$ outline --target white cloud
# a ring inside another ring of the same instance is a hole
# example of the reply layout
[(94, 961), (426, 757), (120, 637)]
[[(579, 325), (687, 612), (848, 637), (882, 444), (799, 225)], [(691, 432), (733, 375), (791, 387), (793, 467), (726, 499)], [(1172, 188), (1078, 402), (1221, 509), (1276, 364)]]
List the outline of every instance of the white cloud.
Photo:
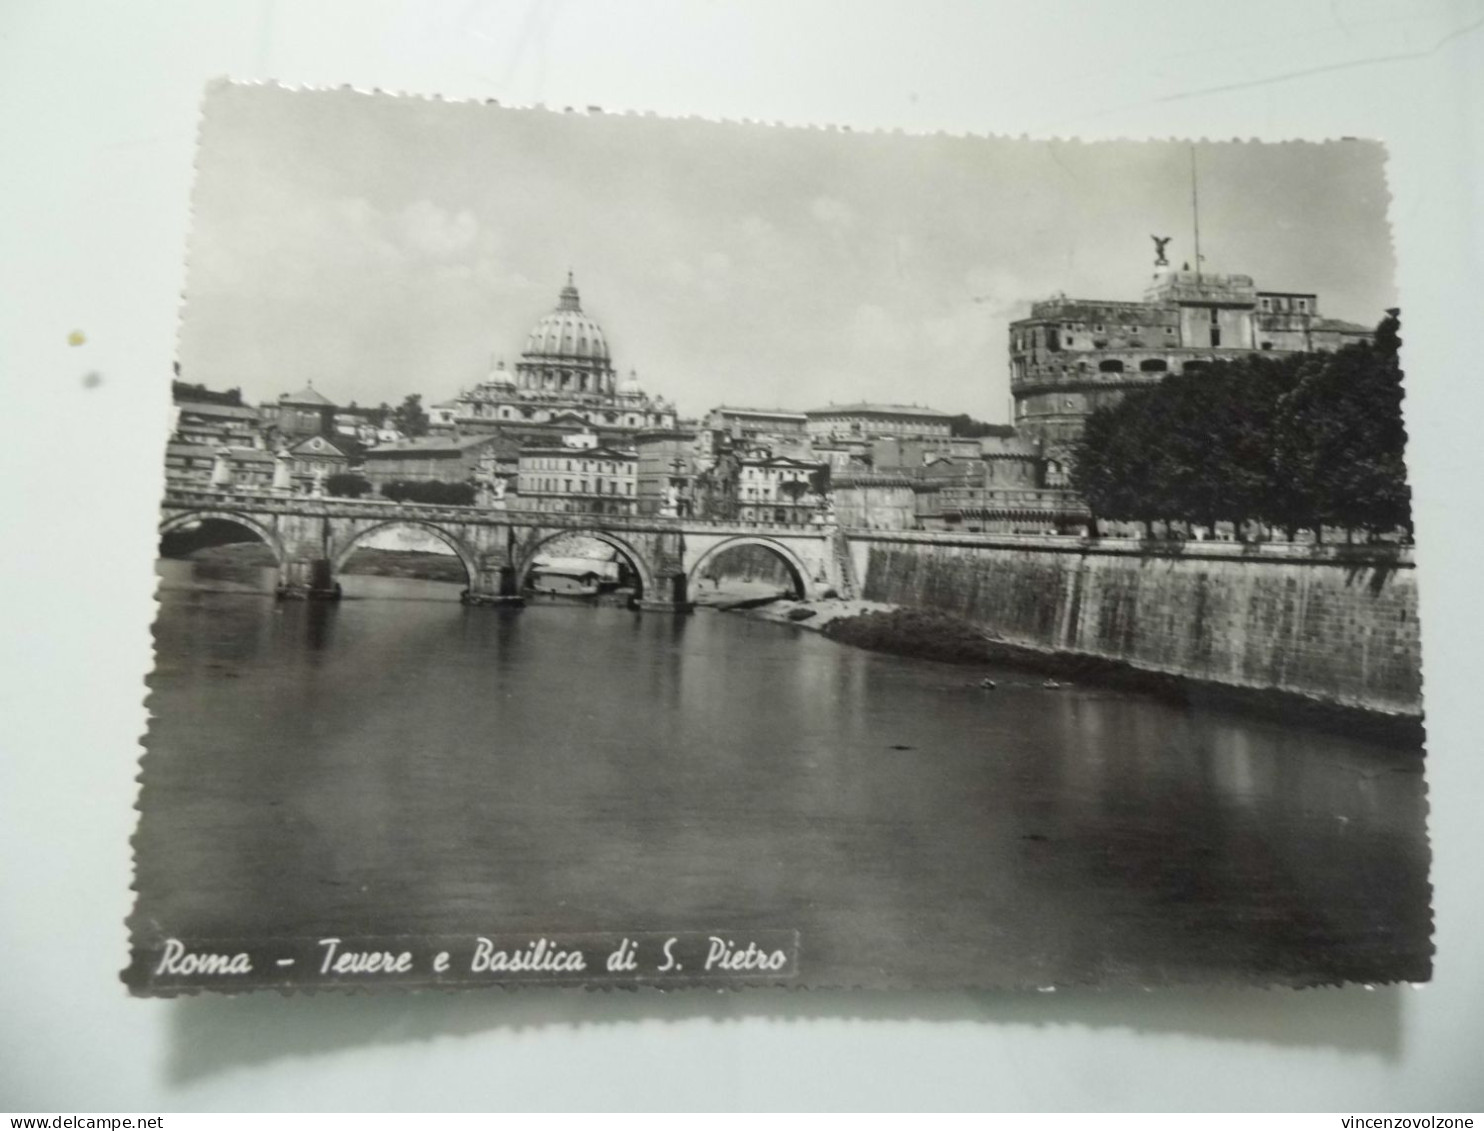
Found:
[(831, 231), (837, 234), (843, 234), (854, 227), (856, 217), (853, 209), (847, 204), (835, 198), (826, 196), (816, 197), (810, 206), (810, 211), (814, 218)]
[(471, 211), (465, 209), (453, 213), (423, 198), (407, 206), (396, 219), (402, 245), (412, 251), (435, 258), (451, 258), (471, 247), (479, 235), (479, 225)]
[(868, 302), (857, 307), (851, 319), (850, 333), (855, 352), (874, 359), (882, 354), (895, 355), (904, 355), (911, 349), (913, 334), (911, 328), (903, 324), (882, 306)]
[(1028, 292), (1025, 282), (1011, 272), (1001, 267), (982, 265), (971, 267), (964, 275), (964, 284), (970, 298), (983, 316), (1001, 318), (1014, 312), (1026, 299)]

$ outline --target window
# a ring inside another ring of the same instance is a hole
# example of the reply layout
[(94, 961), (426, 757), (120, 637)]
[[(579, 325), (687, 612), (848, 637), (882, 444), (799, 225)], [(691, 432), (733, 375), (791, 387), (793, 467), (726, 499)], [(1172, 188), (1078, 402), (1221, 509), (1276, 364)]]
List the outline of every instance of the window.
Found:
[(1308, 312), (1308, 300), (1302, 298), (1297, 300), (1297, 304), (1299, 312)]
[(1124, 370), (1124, 364), (1121, 360), (1113, 359), (1106, 359), (1099, 363), (1099, 371), (1106, 373), (1122, 373)]
[(1270, 311), (1271, 307), (1271, 300), (1264, 296), (1260, 301), (1261, 309), (1264, 311)]
[(1211, 325), (1215, 326), (1219, 324), (1219, 317), (1217, 308), (1212, 307), (1209, 312), (1209, 320)]
[(1146, 359), (1140, 363), (1140, 372), (1166, 372), (1168, 367), (1166, 362), (1161, 359)]

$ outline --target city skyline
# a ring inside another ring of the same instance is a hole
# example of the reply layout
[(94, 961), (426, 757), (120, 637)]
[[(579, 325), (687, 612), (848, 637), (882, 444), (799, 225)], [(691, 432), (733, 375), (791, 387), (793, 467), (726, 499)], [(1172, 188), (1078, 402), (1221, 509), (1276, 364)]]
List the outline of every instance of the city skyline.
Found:
[[(1007, 324), (1052, 294), (1139, 300), (1153, 268), (1151, 235), (1172, 236), (1171, 263), (1192, 260), (1189, 144), (1078, 143), (854, 133), (625, 116), (561, 114), (336, 91), (310, 92), (220, 84), (210, 89), (193, 201), (195, 218), (178, 352), (184, 379), (269, 402), (310, 382), (338, 404), (396, 402), (412, 391), (433, 405), (484, 379), (494, 358), (513, 367), (531, 324), (553, 307), (569, 269), (611, 344), (616, 368), (693, 417), (720, 403), (801, 410), (854, 401), (914, 403), (1008, 421)], [(1354, 141), (1260, 146), (1238, 143), (1199, 144), (1203, 269), (1252, 275), (1261, 289), (1317, 292), (1324, 314), (1370, 324), (1396, 303), (1381, 146)]]

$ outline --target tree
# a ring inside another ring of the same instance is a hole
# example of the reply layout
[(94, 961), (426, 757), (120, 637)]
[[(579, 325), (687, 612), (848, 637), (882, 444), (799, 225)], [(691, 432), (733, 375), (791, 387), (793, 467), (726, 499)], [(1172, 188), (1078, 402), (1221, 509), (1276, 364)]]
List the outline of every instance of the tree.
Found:
[(1087, 503), (1095, 519), (1102, 518), (1143, 522), (1147, 535), (1153, 536), (1153, 522), (1168, 515), (1163, 497), (1163, 476), (1159, 448), (1166, 427), (1162, 399), (1156, 395), (1158, 387), (1133, 392), (1116, 404), (1097, 409), (1090, 415), (1073, 456), (1072, 483)]
[(394, 501), (435, 505), (473, 506), (477, 490), (471, 482), (449, 482), (433, 480), (419, 481), (394, 480), (382, 485), (383, 496)]
[(1151, 536), (1156, 521), (1215, 526), (1229, 522), (1240, 539), (1246, 523), (1257, 520), (1284, 527), (1292, 535), (1305, 526), (1320, 536), (1327, 525), (1377, 534), (1411, 526), (1410, 495), (1405, 479), (1399, 320), (1391, 310), (1371, 342), (1347, 346), (1333, 354), (1296, 354), (1276, 359), (1256, 354), (1173, 376), (1095, 411), (1088, 419), (1075, 453), (1072, 478), (1095, 517), (1140, 521)]
[(1281, 407), (1280, 437), (1276, 446), (1279, 474), (1290, 480), (1293, 499), (1286, 524), (1312, 527), (1317, 533), (1326, 525), (1376, 534), (1402, 527), (1412, 531), (1410, 491), (1406, 481), (1404, 456), (1406, 436), (1401, 409), (1403, 394), (1399, 361), (1399, 319), (1391, 312), (1378, 328), (1375, 341), (1349, 345), (1309, 367)]
[(328, 477), (325, 482), (325, 490), (329, 496), (354, 499), (359, 498), (371, 491), (373, 485), (364, 476), (349, 472), (340, 472)]
[(225, 391), (214, 391), (201, 384), (193, 384), (175, 380), (172, 384), (172, 398), (177, 401), (192, 401), (205, 404), (213, 404), (242, 406), (242, 394), (239, 386)]
[(960, 413), (949, 418), (950, 435), (955, 437), (976, 438), (988, 436), (1010, 436), (1014, 430), (1012, 426), (996, 424), (980, 421), (966, 414)]
[(410, 438), (416, 438), (427, 434), (429, 430), (429, 418), (422, 406), (420, 394), (408, 394), (393, 414), (394, 423), (401, 432)]

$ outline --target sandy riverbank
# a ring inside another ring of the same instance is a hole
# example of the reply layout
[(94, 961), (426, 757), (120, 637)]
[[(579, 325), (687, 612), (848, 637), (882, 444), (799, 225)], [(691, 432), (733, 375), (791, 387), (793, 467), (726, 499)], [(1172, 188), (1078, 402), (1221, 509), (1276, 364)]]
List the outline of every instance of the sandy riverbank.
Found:
[[(753, 618), (780, 623), (790, 623), (815, 631), (823, 631), (827, 625), (837, 621), (872, 614), (890, 612), (896, 607), (885, 603), (864, 600), (828, 599), (807, 602), (782, 598), (767, 604), (735, 611)], [(807, 617), (800, 616), (804, 611), (813, 614)]]

